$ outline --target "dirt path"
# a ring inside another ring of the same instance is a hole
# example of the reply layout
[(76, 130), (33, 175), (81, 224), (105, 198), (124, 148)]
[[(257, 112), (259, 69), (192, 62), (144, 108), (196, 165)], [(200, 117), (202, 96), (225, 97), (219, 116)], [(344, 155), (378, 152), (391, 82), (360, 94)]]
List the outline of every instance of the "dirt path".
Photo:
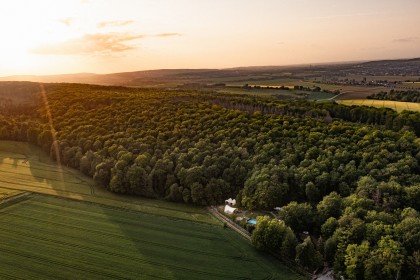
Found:
[(327, 100), (332, 100), (345, 93), (345, 92), (341, 93), (340, 93), (330, 98), (326, 99)]
[(228, 227), (232, 229), (248, 240), (250, 241), (251, 239), (251, 237), (249, 233), (244, 229), (226, 217), (220, 213), (218, 211), (216, 207), (208, 207), (209, 212), (218, 219), (226, 223)]

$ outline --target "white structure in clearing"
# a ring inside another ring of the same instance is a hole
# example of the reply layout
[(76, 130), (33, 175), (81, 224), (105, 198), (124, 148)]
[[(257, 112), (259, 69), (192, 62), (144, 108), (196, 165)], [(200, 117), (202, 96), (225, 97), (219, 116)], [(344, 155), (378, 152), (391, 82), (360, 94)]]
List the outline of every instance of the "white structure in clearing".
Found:
[(236, 212), (237, 210), (237, 208), (234, 208), (226, 204), (224, 210), (225, 213), (228, 214), (232, 214)]
[(236, 204), (236, 199), (228, 198), (230, 199), (225, 200), (225, 204), (231, 206), (235, 206)]

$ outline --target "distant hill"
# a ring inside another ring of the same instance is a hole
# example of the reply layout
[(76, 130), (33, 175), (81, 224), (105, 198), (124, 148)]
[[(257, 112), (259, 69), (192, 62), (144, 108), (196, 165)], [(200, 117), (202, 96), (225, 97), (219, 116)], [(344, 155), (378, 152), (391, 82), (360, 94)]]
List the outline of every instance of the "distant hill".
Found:
[(360, 64), (365, 65), (388, 65), (392, 64), (395, 65), (414, 64), (420, 63), (420, 58), (414, 58), (410, 59), (406, 59), (390, 60), (382, 60), (370, 61), (362, 63)]
[(90, 73), (78, 73), (76, 74), (52, 75), (18, 75), (14, 76), (0, 77), (0, 81), (29, 81), (33, 82), (54, 83), (58, 82), (71, 83), (94, 83), (100, 80), (101, 75)]
[(348, 73), (354, 73), (372, 76), (376, 75), (379, 76), (396, 76), (400, 75), (405, 76), (415, 76), (420, 75), (420, 58), (414, 58), (412, 59), (386, 60), (371, 61), (353, 65), (352, 69), (348, 69)]
[(50, 83), (64, 82), (67, 83), (78, 83), (108, 85), (138, 86), (153, 87), (169, 87), (189, 83), (216, 83), (228, 81), (249, 81), (255, 79), (272, 79), (286, 76), (290, 78), (300, 79), (301, 78), (319, 75), (319, 72), (336, 75), (337, 73), (350, 74), (377, 75), (420, 75), (420, 58), (413, 59), (383, 60), (364, 62), (350, 62), (322, 64), (279, 66), (260, 66), (244, 67), (221, 69), (166, 69), (126, 72), (105, 74), (83, 73), (59, 75), (45, 75), (41, 76), (31, 75), (0, 77), (0, 81), (26, 81)]
[(80, 83), (89, 84), (112, 85), (130, 85), (132, 86), (153, 84), (165, 80), (185, 80), (189, 78), (193, 78), (199, 75), (206, 75), (211, 72), (217, 72), (217, 69), (163, 69), (159, 70), (151, 70), (128, 72), (105, 74), (84, 73), (57, 75), (23, 75), (0, 77), (0, 81), (25, 81), (49, 83)]

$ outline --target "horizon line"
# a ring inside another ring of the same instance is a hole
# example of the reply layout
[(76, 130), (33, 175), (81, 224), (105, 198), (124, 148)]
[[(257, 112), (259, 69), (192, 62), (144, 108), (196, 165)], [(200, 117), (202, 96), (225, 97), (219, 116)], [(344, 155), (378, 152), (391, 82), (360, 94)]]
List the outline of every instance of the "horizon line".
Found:
[(232, 70), (236, 69), (257, 68), (282, 67), (298, 67), (318, 65), (335, 65), (344, 64), (363, 63), (385, 61), (411, 60), (416, 59), (420, 59), (420, 55), (415, 57), (393, 58), (387, 58), (360, 60), (337, 61), (304, 63), (288, 64), (266, 65), (259, 65), (237, 66), (232, 67), (212, 68), (173, 68), (159, 68), (138, 70), (117, 72), (96, 73), (90, 72), (82, 72), (51, 74), (14, 74), (10, 75), (0, 76), (0, 79), (11, 77), (23, 77), (27, 76), (36, 77), (44, 77), (81, 75), (108, 75), (128, 73), (139, 72), (153, 71), (174, 70)]

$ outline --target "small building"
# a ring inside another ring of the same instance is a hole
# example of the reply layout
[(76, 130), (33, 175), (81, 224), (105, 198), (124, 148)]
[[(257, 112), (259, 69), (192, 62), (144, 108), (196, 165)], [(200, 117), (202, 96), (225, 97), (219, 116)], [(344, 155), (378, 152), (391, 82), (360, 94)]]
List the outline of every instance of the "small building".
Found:
[(224, 210), (225, 213), (228, 214), (235, 214), (233, 213), (237, 212), (237, 208), (234, 208), (226, 204)]
[(231, 206), (235, 206), (236, 204), (236, 199), (228, 198), (230, 199), (225, 200), (225, 204)]

